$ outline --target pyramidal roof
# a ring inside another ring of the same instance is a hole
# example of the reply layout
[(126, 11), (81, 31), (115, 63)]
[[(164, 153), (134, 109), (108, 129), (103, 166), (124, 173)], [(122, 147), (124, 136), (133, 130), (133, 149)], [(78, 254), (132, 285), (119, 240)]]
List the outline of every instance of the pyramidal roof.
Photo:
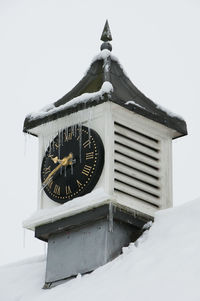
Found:
[(186, 122), (180, 117), (170, 112), (153, 102), (140, 91), (136, 87), (127, 76), (124, 71), (117, 58), (111, 54), (112, 48), (110, 42), (112, 38), (108, 22), (106, 21), (101, 38), (103, 42), (101, 46), (101, 52), (93, 60), (86, 74), (74, 88), (60, 99), (49, 106), (44, 108), (38, 112), (29, 114), (25, 119), (23, 131), (28, 132), (35, 127), (73, 113), (105, 102), (110, 101), (138, 114), (161, 124), (178, 132), (180, 137), (187, 134), (187, 129)]

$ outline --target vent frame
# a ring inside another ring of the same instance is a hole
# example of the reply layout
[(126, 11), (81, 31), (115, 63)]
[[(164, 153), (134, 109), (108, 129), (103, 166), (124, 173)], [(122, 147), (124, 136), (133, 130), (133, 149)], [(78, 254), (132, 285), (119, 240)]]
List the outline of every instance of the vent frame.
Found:
[[(113, 152), (114, 162), (114, 169), (113, 173), (114, 177), (113, 192), (117, 202), (136, 211), (146, 213), (153, 216), (156, 211), (162, 209), (167, 208), (172, 206), (171, 161), (171, 150), (172, 134), (168, 129), (142, 117), (135, 114), (130, 115), (126, 110), (119, 111), (115, 110), (115, 104), (113, 107), (113, 130), (114, 148)], [(136, 190), (140, 193), (135, 194), (135, 186), (136, 182), (146, 185), (146, 190), (148, 191)], [(120, 174), (125, 172), (127, 180), (131, 175), (131, 185), (120, 180)], [(156, 190), (159, 197), (153, 197), (147, 187), (150, 187)], [(123, 144), (120, 140), (121, 136), (123, 139)], [(125, 138), (128, 143), (124, 143)], [(136, 145), (138, 149), (134, 149)]]

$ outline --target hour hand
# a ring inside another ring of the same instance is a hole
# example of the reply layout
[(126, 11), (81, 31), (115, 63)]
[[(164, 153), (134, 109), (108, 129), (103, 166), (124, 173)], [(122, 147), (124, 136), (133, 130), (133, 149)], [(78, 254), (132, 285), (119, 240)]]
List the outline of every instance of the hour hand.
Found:
[(57, 156), (55, 157), (54, 157), (51, 155), (48, 156), (55, 164), (59, 162), (59, 160)]

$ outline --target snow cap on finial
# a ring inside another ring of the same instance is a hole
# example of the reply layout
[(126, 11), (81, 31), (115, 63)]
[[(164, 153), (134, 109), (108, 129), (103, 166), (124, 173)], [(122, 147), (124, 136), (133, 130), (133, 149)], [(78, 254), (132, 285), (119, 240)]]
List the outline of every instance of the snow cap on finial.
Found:
[(112, 47), (110, 43), (108, 42), (111, 41), (112, 41), (112, 37), (110, 29), (108, 22), (108, 21), (107, 19), (101, 36), (101, 40), (105, 43), (102, 44), (100, 49), (102, 50), (107, 49), (111, 51), (112, 51)]

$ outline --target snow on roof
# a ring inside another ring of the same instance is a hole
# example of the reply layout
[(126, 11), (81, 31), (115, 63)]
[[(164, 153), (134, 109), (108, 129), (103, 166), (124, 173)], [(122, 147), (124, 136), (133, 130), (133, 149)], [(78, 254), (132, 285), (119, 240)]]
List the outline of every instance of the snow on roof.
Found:
[(31, 133), (30, 129), (32, 129), (43, 124), (50, 122), (71, 114), (80, 110), (83, 110), (89, 107), (98, 105), (106, 101), (110, 101), (119, 105), (133, 112), (159, 123), (176, 131), (176, 137), (182, 136), (187, 134), (187, 127), (185, 121), (177, 115), (170, 112), (162, 108), (145, 96), (131, 81), (126, 74), (118, 59), (107, 49), (103, 49), (98, 55), (94, 57), (90, 66), (85, 75), (73, 89), (53, 104), (44, 108), (38, 112), (32, 113), (26, 116), (23, 131), (26, 132)]
[(91, 62), (90, 66), (91, 68), (92, 63), (93, 63), (98, 60), (104, 60), (104, 61), (108, 58), (110, 57), (112, 60), (117, 62), (120, 63), (117, 57), (112, 54), (110, 50), (106, 49), (103, 49), (103, 50), (99, 52), (96, 56), (94, 56)]
[(102, 85), (100, 90), (96, 92), (90, 93), (86, 93), (82, 94), (79, 96), (74, 98), (63, 105), (58, 106), (60, 107), (55, 107), (54, 104), (48, 105), (50, 106), (45, 106), (43, 109), (38, 112), (33, 112), (30, 114), (28, 116), (30, 120), (40, 118), (45, 117), (63, 110), (67, 108), (75, 106), (80, 103), (85, 103), (89, 101), (96, 100), (98, 97), (100, 100), (105, 93), (109, 94), (109, 93), (113, 92), (113, 87), (111, 83), (107, 81), (104, 81)]
[(145, 108), (135, 102), (136, 101), (130, 100), (132, 101), (128, 101), (124, 104), (128, 105), (131, 104), (135, 106), (137, 106), (141, 108), (145, 109)]
[[(108, 81), (104, 81), (99, 91), (91, 93), (84, 93), (79, 96), (74, 98), (63, 105), (58, 106), (57, 108), (54, 104), (47, 105), (40, 110), (41, 111), (33, 112), (31, 113), (26, 116), (27, 117), (31, 120), (46, 117), (63, 110), (67, 108), (75, 106), (80, 103), (85, 103), (92, 100), (99, 98), (103, 98), (102, 97), (105, 93), (109, 94), (109, 93), (113, 92), (113, 88), (112, 84)], [(110, 51), (106, 49), (103, 49), (99, 54), (94, 57), (90, 65), (90, 66), (86, 72), (86, 74), (91, 67), (91, 66), (95, 61), (102, 60), (104, 61), (104, 68), (107, 68), (107, 60), (109, 57), (120, 64), (118, 59), (113, 55), (112, 55)]]
[(200, 271), (199, 251), (200, 247), (200, 240), (199, 236), (200, 230), (200, 198), (173, 209), (169, 209), (161, 211), (156, 214), (155, 222), (152, 226), (149, 231), (144, 232), (143, 236), (123, 250), (123, 254), (111, 262), (99, 268), (92, 273), (84, 276), (79, 275), (74, 279), (49, 290), (43, 290), (41, 289), (44, 284), (45, 274), (45, 262), (40, 259), (36, 260), (25, 261), (21, 263), (0, 267), (0, 299), (4, 301), (64, 301), (68, 300), (79, 301), (87, 300), (88, 301), (107, 301), (111, 300), (120, 301), (126, 300), (151, 301), (175, 301), (195, 301), (200, 300), (200, 291), (199, 287)]

